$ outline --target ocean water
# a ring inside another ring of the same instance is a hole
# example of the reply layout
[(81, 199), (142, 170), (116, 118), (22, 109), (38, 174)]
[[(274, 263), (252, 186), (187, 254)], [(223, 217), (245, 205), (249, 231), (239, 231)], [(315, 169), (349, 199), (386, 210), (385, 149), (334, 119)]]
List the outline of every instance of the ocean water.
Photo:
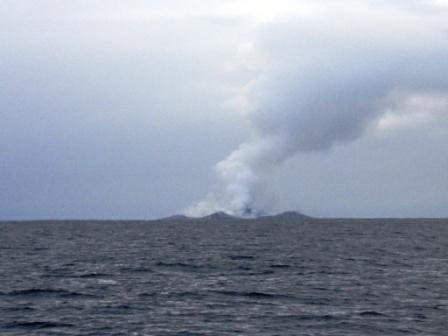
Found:
[(195, 223), (167, 222), (61, 222), (0, 223), (0, 335), (223, 335), (448, 335), (448, 221), (424, 220), (327, 220), (302, 223), (237, 223), (199, 222)]

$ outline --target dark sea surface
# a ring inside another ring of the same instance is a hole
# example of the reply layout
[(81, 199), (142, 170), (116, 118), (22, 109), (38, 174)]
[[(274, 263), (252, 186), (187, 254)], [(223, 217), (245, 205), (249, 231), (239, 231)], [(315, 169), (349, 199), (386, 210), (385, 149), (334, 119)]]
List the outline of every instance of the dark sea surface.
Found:
[(448, 335), (448, 220), (322, 220), (297, 223), (289, 222), (169, 222), (62, 222), (0, 223), (0, 335), (179, 335), (414, 335)]

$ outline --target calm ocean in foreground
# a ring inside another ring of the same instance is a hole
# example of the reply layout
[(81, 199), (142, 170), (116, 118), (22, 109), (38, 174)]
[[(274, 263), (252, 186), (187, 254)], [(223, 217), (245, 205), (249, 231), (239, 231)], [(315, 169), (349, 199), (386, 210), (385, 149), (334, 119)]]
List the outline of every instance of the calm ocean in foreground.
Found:
[(0, 335), (220, 335), (437, 335), (448, 335), (448, 221), (438, 220), (327, 220), (302, 223), (232, 223), (200, 222), (196, 223), (154, 222), (64, 222), (0, 223)]

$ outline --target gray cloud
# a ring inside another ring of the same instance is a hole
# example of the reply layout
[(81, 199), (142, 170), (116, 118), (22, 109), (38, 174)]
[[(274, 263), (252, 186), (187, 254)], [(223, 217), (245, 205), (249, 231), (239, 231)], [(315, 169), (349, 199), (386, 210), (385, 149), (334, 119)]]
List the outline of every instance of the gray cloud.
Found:
[[(198, 209), (202, 212), (220, 209), (238, 213), (251, 208), (262, 211), (280, 210), (289, 207), (326, 215), (425, 214), (432, 215), (446, 214), (446, 162), (439, 151), (448, 143), (446, 135), (446, 42), (447, 30), (446, 10), (427, 1), (359, 1), (311, 2), (262, 0), (188, 1), (116, 1), (84, 0), (67, 3), (55, 0), (0, 0), (0, 218), (7, 218), (131, 218), (159, 217), (178, 211), (211, 189), (210, 194)], [(430, 153), (418, 164), (410, 165), (405, 152), (411, 148), (419, 149), (411, 158)], [(372, 181), (384, 187), (390, 197), (368, 191)], [(342, 204), (343, 190), (351, 189), (353, 209)], [(208, 168), (235, 148), (234, 152), (211, 172)], [(370, 168), (375, 162), (384, 162), (380, 173)], [(421, 173), (420, 183), (408, 183)], [(347, 162), (357, 166), (342, 169)]]
[(262, 79), (254, 86), (252, 98), (255, 107), (251, 116), (256, 134), (254, 139), (242, 145), (216, 166), (217, 175), (222, 183), (222, 189), (190, 210), (192, 214), (220, 210), (224, 210), (239, 215), (244, 215), (266, 211), (256, 201), (257, 188), (265, 171), (289, 159), (299, 152), (328, 150), (336, 144), (349, 142), (361, 137), (372, 123), (384, 114), (391, 101), (407, 95), (413, 95), (434, 93), (448, 95), (448, 39), (442, 28), (434, 25), (431, 20), (404, 13), (400, 17), (390, 16), (386, 9), (368, 11), (356, 9), (352, 10), (332, 6), (316, 16), (293, 18), (267, 25), (261, 30), (258, 47), (265, 62)]
[[(243, 126), (233, 127), (237, 116), (226, 104), (240, 80), (230, 77), (222, 67), (232, 57), (241, 37), (238, 24), (227, 26), (199, 17), (159, 17), (149, 20), (111, 20), (98, 18), (99, 11), (91, 11), (88, 17), (90, 5), (76, 5), (73, 12), (61, 7), (51, 8), (52, 1), (44, 1), (37, 5), (33, 2), (23, 1), (16, 4), (1, 2), (7, 10), (3, 13), (0, 54), (0, 117), (2, 130), (0, 136), (0, 214), (1, 218), (96, 217), (157, 217), (181, 208), (211, 183), (208, 167), (220, 157), (218, 153), (228, 151), (241, 135)], [(93, 7), (103, 9), (101, 2), (92, 2)], [(207, 138), (207, 148), (202, 147)]]

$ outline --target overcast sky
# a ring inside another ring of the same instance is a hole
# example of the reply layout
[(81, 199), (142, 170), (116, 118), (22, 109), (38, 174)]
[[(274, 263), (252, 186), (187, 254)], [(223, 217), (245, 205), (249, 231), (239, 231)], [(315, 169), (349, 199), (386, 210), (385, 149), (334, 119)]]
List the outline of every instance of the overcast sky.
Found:
[[(220, 203), (216, 208), (237, 211), (249, 201), (266, 211), (298, 210), (314, 216), (435, 217), (448, 216), (448, 0), (337, 1), (261, 0), (156, 0), (152, 1), (52, 0), (0, 0), (0, 219), (63, 218), (155, 218), (182, 212), (200, 205)], [(255, 175), (240, 174), (239, 166)]]

